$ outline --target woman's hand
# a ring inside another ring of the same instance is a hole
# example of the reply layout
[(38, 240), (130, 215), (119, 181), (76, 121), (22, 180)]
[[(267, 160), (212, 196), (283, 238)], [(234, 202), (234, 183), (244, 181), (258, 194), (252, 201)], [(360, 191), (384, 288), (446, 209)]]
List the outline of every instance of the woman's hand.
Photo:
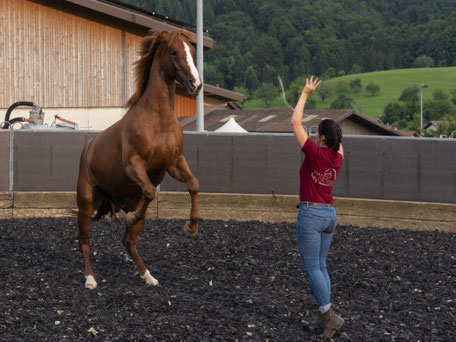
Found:
[(309, 79), (306, 79), (306, 85), (303, 90), (303, 94), (308, 95), (306, 96), (310, 95), (320, 84), (322, 82), (320, 81), (317, 76), (314, 80), (312, 75), (309, 81)]

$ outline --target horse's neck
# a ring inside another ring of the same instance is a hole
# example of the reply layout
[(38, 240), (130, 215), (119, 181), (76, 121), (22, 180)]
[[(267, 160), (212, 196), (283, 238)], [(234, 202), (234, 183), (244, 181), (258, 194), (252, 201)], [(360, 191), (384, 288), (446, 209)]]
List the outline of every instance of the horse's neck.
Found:
[(142, 96), (146, 104), (148, 112), (152, 115), (157, 115), (161, 119), (165, 119), (174, 118), (175, 81), (173, 80), (167, 79), (161, 67), (160, 59), (156, 58), (152, 65), (149, 77), (148, 85)]

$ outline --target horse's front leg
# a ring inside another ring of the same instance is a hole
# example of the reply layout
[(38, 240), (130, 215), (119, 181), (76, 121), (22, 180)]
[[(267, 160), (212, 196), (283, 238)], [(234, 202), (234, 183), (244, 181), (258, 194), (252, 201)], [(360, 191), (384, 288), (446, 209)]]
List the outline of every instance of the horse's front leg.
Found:
[(134, 212), (127, 213), (126, 220), (127, 225), (131, 227), (137, 224), (141, 220), (145, 219), (147, 209), (150, 203), (154, 200), (156, 191), (155, 187), (151, 182), (149, 178), (143, 161), (138, 157), (131, 159), (125, 169), (127, 176), (141, 188), (142, 193), (143, 197), (139, 204)]
[(200, 218), (198, 210), (198, 202), (199, 182), (192, 174), (184, 156), (182, 154), (177, 160), (175, 165), (171, 167), (167, 170), (170, 175), (174, 178), (186, 184), (191, 198), (192, 204), (190, 216), (190, 221), (185, 224), (183, 229), (185, 234), (189, 237), (193, 237), (197, 234), (198, 228), (198, 222)]
[(148, 176), (142, 160), (139, 158), (134, 158), (127, 163), (126, 172), (129, 178), (135, 182), (141, 189), (143, 195), (134, 212), (128, 212), (126, 218), (127, 229), (122, 241), (124, 246), (136, 265), (140, 274), (141, 278), (145, 280), (148, 285), (158, 285), (158, 281), (150, 275), (150, 273), (144, 265), (137, 251), (137, 238), (144, 225), (145, 218), (148, 205), (152, 202), (155, 196), (155, 189)]

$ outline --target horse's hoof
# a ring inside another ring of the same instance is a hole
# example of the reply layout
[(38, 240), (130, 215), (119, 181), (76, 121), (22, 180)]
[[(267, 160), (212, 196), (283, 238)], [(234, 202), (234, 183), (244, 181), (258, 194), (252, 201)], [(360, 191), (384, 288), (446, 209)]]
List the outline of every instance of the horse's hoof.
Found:
[(92, 275), (87, 275), (89, 276), (86, 276), (85, 288), (91, 289), (95, 289), (97, 287), (97, 283), (95, 279)]
[(135, 216), (134, 212), (129, 212), (131, 213), (127, 213), (125, 218), (126, 222), (126, 224), (129, 228), (130, 227), (134, 226), (135, 222), (134, 218), (130, 218), (130, 216)]
[(184, 224), (183, 229), (183, 231), (186, 237), (194, 238), (193, 237), (197, 235), (198, 229), (198, 225), (195, 226), (197, 227), (193, 230), (190, 230), (189, 221), (188, 221)]
[(147, 269), (144, 275), (141, 275), (141, 278), (145, 280), (147, 285), (153, 286), (157, 286), (158, 284), (158, 280), (153, 277)]

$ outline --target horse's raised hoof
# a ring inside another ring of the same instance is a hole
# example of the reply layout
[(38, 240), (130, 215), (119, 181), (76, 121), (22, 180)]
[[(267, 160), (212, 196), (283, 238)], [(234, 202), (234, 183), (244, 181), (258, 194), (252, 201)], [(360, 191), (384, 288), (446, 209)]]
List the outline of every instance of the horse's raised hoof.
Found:
[(157, 279), (156, 279), (150, 274), (149, 270), (146, 270), (145, 274), (140, 276), (142, 277), (141, 278), (145, 280), (147, 285), (153, 286), (157, 286), (159, 284)]
[(198, 230), (198, 226), (196, 223), (196, 227), (193, 229), (190, 228), (190, 222), (188, 221), (184, 224), (183, 229), (183, 231), (186, 237), (194, 238), (193, 237), (197, 235)]
[(91, 289), (95, 289), (97, 287), (97, 283), (95, 279), (92, 275), (87, 275), (89, 276), (84, 276), (86, 277), (85, 288)]
[(125, 219), (126, 219), (126, 223), (128, 227), (133, 227), (135, 224), (135, 213), (133, 212), (129, 212), (128, 214), (127, 212)]

